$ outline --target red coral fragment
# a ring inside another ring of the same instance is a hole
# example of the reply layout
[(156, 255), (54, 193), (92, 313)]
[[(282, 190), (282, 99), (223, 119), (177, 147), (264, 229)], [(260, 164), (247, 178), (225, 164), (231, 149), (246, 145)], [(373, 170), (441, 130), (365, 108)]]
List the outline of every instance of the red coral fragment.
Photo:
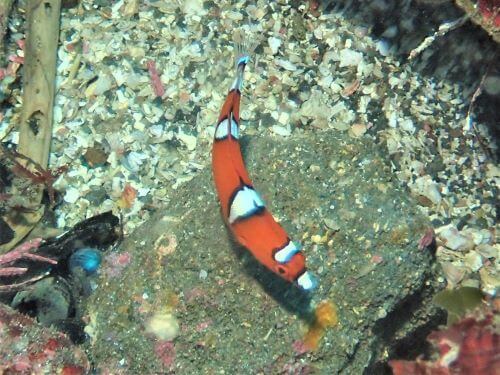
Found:
[(80, 366), (71, 365), (67, 365), (63, 367), (61, 371), (61, 375), (83, 375), (84, 373), (84, 369)]
[(417, 361), (394, 360), (389, 363), (393, 371), (393, 375), (450, 375), (449, 369), (440, 366), (431, 362), (424, 361), (420, 359), (415, 360)]
[(418, 247), (420, 251), (430, 246), (434, 243), (435, 239), (435, 233), (433, 228), (428, 228), (424, 234), (420, 239), (418, 243)]
[(160, 75), (159, 74), (156, 68), (155, 62), (153, 60), (149, 60), (148, 62), (147, 60), (147, 66), (149, 73), (153, 90), (154, 92), (157, 97), (161, 97), (165, 94), (165, 90), (161, 81)]
[(432, 332), (427, 339), (439, 349), (439, 359), (435, 361), (426, 361), (420, 358), (415, 361), (408, 361), (394, 360), (388, 362), (395, 375), (434, 375), (467, 374), (498, 375), (500, 371), (500, 337), (497, 324), (492, 313), (483, 318), (469, 317), (441, 331)]
[(163, 340), (156, 343), (154, 350), (156, 355), (160, 360), (165, 367), (170, 369), (173, 365), (175, 360), (176, 354), (174, 343), (170, 341)]
[(483, 17), (485, 21), (490, 22), (494, 25), (495, 28), (500, 28), (500, 4), (498, 0), (479, 0), (478, 5), (479, 11)]

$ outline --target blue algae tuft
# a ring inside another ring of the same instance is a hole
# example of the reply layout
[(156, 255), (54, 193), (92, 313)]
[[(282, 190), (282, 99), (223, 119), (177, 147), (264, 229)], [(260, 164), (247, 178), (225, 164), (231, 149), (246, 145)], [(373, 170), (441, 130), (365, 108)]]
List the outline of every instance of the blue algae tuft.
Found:
[(73, 272), (76, 268), (80, 268), (84, 270), (87, 274), (91, 274), (95, 272), (99, 267), (101, 263), (101, 253), (99, 250), (92, 248), (83, 248), (74, 252), (69, 259), (69, 269)]

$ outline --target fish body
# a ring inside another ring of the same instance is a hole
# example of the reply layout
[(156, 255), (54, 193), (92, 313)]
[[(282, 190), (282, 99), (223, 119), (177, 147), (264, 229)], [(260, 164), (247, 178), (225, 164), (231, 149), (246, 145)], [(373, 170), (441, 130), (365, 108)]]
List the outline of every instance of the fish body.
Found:
[(256, 259), (270, 270), (289, 282), (296, 282), (301, 289), (308, 291), (314, 289), (317, 283), (313, 275), (306, 270), (305, 257), (298, 245), (292, 241), (282, 226), (277, 223), (265, 205), (258, 192), (254, 189), (243, 160), (239, 142), (239, 127), (240, 119), (239, 115), (241, 92), (245, 68), (249, 61), (250, 57), (248, 53), (241, 53), (237, 56), (236, 65), (236, 76), (220, 112), (215, 132), (212, 153), (212, 168), (214, 180), (224, 219), (237, 241), (251, 252)]

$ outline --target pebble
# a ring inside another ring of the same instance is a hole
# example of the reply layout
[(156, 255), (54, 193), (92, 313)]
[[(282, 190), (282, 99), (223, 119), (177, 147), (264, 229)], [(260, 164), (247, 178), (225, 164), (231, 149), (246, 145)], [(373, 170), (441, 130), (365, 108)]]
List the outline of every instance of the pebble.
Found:
[(449, 287), (452, 288), (457, 285), (462, 280), (465, 275), (465, 270), (461, 267), (459, 267), (451, 262), (441, 262), (442, 269), (445, 275)]
[(436, 205), (440, 203), (442, 199), (441, 194), (439, 190), (439, 185), (433, 181), (431, 177), (427, 175), (427, 176), (418, 177), (415, 181), (413, 188), (421, 195), (429, 199), (432, 203), (436, 204)]
[(291, 62), (287, 60), (281, 59), (276, 59), (275, 61), (277, 65), (289, 71), (296, 71), (297, 69), (297, 67)]

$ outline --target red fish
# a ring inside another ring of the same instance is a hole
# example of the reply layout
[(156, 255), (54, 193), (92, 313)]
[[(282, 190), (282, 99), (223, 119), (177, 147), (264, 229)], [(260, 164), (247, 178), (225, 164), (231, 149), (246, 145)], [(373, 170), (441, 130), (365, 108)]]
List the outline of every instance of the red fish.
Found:
[(224, 219), (237, 241), (251, 252), (258, 261), (270, 270), (289, 282), (295, 282), (302, 290), (309, 291), (315, 288), (317, 284), (315, 277), (306, 269), (305, 257), (298, 245), (292, 241), (284, 229), (275, 220), (254, 188), (244, 164), (239, 143), (239, 109), (244, 70), (250, 59), (249, 54), (238, 49), (238, 53), (236, 61), (236, 77), (228, 93), (217, 122), (212, 151), (212, 169), (216, 188), (221, 206)]

